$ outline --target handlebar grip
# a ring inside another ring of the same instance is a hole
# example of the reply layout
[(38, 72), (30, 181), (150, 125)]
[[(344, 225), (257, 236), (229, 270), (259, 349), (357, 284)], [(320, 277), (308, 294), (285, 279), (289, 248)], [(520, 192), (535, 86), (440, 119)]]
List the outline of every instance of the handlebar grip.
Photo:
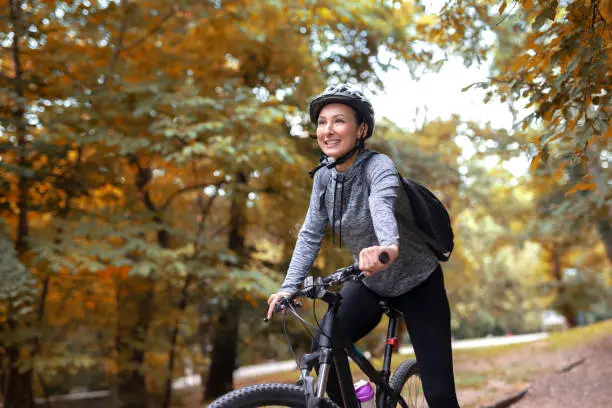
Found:
[[(388, 253), (386, 252), (382, 252), (379, 256), (379, 260), (382, 264), (386, 264), (389, 262), (390, 258)], [(356, 274), (358, 274), (362, 271), (361, 270), (359, 266), (359, 263), (358, 261), (354, 263), (353, 268)]]
[[(291, 304), (293, 307), (297, 308), (301, 308), (302, 304), (299, 302), (294, 300), (290, 301), (288, 297), (283, 297), (274, 305), (274, 309), (273, 314), (276, 314), (286, 309), (287, 305)], [(263, 320), (267, 323), (270, 319), (269, 320), (266, 316)]]
[[(283, 297), (276, 303), (275, 303), (273, 311), (273, 315), (278, 313), (282, 311), (285, 307), (284, 305), (286, 304), (287, 300), (287, 299)], [(266, 317), (263, 319), (266, 323), (270, 321), (271, 320)]]

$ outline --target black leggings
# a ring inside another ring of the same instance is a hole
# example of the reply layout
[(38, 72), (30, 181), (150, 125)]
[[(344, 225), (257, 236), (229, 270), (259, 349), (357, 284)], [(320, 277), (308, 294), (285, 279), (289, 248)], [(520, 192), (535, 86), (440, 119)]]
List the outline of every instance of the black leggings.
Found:
[[(423, 283), (404, 294), (390, 299), (392, 306), (403, 313), (410, 337), (420, 367), (423, 389), (430, 408), (455, 408), (459, 406), (456, 396), (453, 371), (450, 325), (450, 310), (444, 284), (442, 269), (438, 267)], [(344, 285), (341, 292), (343, 298), (338, 313), (339, 330), (352, 341), (356, 342), (372, 331), (382, 319), (382, 311), (379, 305), (380, 296), (367, 288), (361, 283), (350, 282)], [(329, 397), (343, 407), (341, 393), (335, 371), (332, 367), (328, 380), (327, 391)]]

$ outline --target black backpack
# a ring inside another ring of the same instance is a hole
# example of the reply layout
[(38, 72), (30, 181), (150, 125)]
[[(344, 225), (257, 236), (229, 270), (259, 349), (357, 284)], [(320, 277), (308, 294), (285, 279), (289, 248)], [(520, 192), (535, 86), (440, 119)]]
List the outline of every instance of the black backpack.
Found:
[[(415, 227), (414, 230), (424, 242), (425, 241), (440, 261), (448, 261), (454, 247), (454, 235), (449, 214), (442, 202), (426, 187), (417, 181), (405, 178), (398, 171), (398, 176), (402, 186), (409, 200), (413, 213), (413, 222), (401, 214), (398, 214), (401, 222), (406, 225), (411, 225)], [(331, 176), (331, 171), (328, 171), (328, 177), (324, 176), (320, 178), (320, 190), (325, 189)], [(373, 155), (363, 160), (362, 167), (365, 171), (365, 163)]]
[[(415, 228), (414, 230), (429, 246), (440, 261), (448, 261), (454, 247), (454, 235), (449, 214), (441, 201), (426, 187), (420, 183), (414, 180), (408, 179), (398, 173), (403, 188), (407, 195), (412, 208)], [(410, 223), (407, 219), (400, 214), (403, 223)]]

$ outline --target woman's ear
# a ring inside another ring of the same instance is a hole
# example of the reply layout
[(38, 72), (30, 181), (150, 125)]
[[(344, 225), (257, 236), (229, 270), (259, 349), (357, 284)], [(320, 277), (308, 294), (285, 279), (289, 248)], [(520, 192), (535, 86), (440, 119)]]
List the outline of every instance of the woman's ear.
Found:
[(360, 139), (365, 138), (365, 134), (366, 135), (368, 130), (368, 126), (366, 123), (362, 123), (360, 126), (360, 129), (358, 137)]

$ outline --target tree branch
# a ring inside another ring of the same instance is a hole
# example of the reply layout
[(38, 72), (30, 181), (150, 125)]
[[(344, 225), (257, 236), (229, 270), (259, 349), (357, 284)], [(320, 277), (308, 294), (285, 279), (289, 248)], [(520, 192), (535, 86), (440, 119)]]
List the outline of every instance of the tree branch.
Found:
[(212, 185), (218, 188), (226, 182), (223, 180), (215, 184), (207, 183), (202, 183), (189, 186), (179, 189), (174, 192), (167, 198), (165, 203), (160, 207), (160, 210), (164, 210), (170, 205), (172, 201), (180, 195), (186, 192), (192, 191), (204, 188)]
[(164, 24), (166, 22), (177, 13), (178, 7), (175, 5), (171, 7), (170, 12), (163, 16), (159, 24), (154, 27), (146, 34), (141, 38), (136, 40), (130, 44), (122, 48), (121, 52), (127, 51), (139, 46), (145, 42), (148, 38), (160, 31)]
[(109, 65), (109, 70), (108, 74), (109, 76), (113, 74), (116, 65), (120, 57), (120, 55), (123, 50), (123, 42), (125, 34), (127, 28), (126, 17), (127, 16), (126, 9), (129, 1), (125, 1), (121, 3), (122, 7), (122, 16), (119, 34), (115, 47), (114, 53)]

